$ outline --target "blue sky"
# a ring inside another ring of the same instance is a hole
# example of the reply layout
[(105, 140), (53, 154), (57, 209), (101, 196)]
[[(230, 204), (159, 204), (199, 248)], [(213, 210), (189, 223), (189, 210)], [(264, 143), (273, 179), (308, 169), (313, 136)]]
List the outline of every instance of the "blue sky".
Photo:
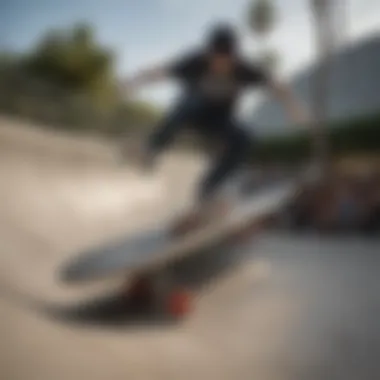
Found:
[[(119, 72), (126, 76), (142, 67), (158, 62), (164, 61), (187, 47), (200, 41), (207, 26), (215, 20), (225, 20), (233, 22), (240, 26), (247, 52), (251, 53), (254, 43), (249, 37), (244, 24), (244, 14), (249, 0), (86, 0), (67, 0), (63, 2), (54, 0), (0, 0), (0, 48), (8, 48), (18, 50), (27, 49), (35, 43), (47, 29), (54, 27), (63, 27), (79, 21), (88, 21), (95, 25), (100, 41), (113, 48), (117, 55), (117, 64)], [(313, 59), (312, 36), (312, 24), (306, 0), (275, 0), (280, 16), (278, 26), (270, 39), (270, 43), (281, 55), (280, 75), (288, 75), (302, 67)], [(346, 4), (348, 19), (345, 38), (350, 40), (380, 29), (380, 2), (376, 0), (334, 0)], [(167, 85), (143, 92), (141, 96), (154, 100), (166, 105), (175, 94), (175, 87)]]

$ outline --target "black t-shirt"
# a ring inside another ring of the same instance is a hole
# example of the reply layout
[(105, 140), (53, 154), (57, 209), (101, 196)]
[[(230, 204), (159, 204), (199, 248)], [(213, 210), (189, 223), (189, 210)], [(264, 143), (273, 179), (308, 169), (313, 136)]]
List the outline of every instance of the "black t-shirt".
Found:
[(207, 53), (201, 51), (197, 52), (193, 52), (177, 60), (169, 66), (169, 71), (171, 76), (177, 79), (185, 86), (186, 90), (193, 92), (204, 99), (206, 105), (219, 109), (227, 111), (231, 111), (235, 105), (236, 101), (243, 91), (252, 86), (259, 86), (267, 83), (269, 79), (265, 71), (246, 61), (242, 58), (237, 58), (229, 76), (218, 76), (212, 73), (209, 67), (209, 62)]

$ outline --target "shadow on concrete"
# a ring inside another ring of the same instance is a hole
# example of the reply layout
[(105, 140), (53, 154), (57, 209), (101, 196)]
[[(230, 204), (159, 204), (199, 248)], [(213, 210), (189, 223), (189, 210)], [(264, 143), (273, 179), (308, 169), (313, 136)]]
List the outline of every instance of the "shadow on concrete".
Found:
[[(123, 292), (114, 292), (96, 297), (69, 304), (52, 303), (13, 289), (1, 287), (1, 294), (6, 296), (8, 300), (52, 320), (71, 325), (112, 329), (162, 327), (174, 326), (179, 322), (154, 310), (150, 305), (139, 305), (128, 300)], [(198, 295), (221, 276), (229, 271), (233, 270), (242, 260), (248, 260), (252, 250), (252, 242), (238, 246), (224, 245), (205, 251), (199, 251), (166, 267), (164, 271), (168, 272), (175, 285), (185, 287)]]
[(109, 329), (130, 328), (168, 327), (175, 325), (177, 321), (163, 314), (156, 311), (148, 305), (139, 305), (127, 300), (121, 292), (119, 293), (113, 293), (92, 299), (81, 301), (77, 303), (67, 305), (45, 306), (43, 311), (45, 315), (57, 321), (67, 324), (82, 326), (90, 326)]

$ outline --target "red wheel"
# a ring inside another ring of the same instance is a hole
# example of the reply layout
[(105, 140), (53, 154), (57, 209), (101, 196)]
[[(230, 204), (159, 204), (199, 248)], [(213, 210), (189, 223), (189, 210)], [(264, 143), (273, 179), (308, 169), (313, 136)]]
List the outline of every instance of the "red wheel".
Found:
[(167, 303), (167, 311), (171, 317), (172, 316), (178, 318), (186, 316), (192, 309), (192, 298), (190, 292), (183, 290), (179, 291), (175, 291), (168, 296)]

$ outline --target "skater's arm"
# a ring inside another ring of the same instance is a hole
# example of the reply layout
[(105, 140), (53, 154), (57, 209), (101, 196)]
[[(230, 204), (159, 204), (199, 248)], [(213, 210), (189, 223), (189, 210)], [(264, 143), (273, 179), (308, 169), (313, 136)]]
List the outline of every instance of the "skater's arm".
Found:
[(147, 69), (143, 70), (138, 73), (132, 78), (131, 82), (133, 86), (139, 87), (167, 79), (170, 76), (168, 68), (165, 66), (157, 66)]
[(311, 118), (307, 109), (303, 103), (297, 98), (291, 88), (285, 84), (279, 81), (271, 79), (268, 84), (268, 86), (272, 94), (283, 106), (291, 119), (296, 123), (301, 125), (305, 125), (311, 122)]
[(272, 77), (272, 75), (260, 66), (253, 65), (249, 63), (243, 62), (239, 69), (240, 77), (244, 83), (255, 85), (255, 88), (258, 84), (263, 86), (268, 89), (274, 97), (282, 104), (292, 120), (298, 124), (304, 125), (310, 122), (310, 118), (308, 112), (305, 107), (297, 98), (288, 86)]
[(122, 87), (124, 89), (128, 92), (133, 92), (140, 89), (143, 86), (159, 82), (163, 80), (175, 78), (178, 79), (190, 78), (199, 68), (202, 63), (202, 57), (197, 53), (191, 52), (162, 65), (153, 67), (139, 72), (131, 78), (123, 82)]
[(165, 66), (157, 66), (151, 68), (140, 71), (131, 78), (122, 81), (121, 85), (122, 89), (128, 92), (128, 93), (137, 91), (144, 86), (158, 82), (167, 79), (170, 75), (169, 69)]

